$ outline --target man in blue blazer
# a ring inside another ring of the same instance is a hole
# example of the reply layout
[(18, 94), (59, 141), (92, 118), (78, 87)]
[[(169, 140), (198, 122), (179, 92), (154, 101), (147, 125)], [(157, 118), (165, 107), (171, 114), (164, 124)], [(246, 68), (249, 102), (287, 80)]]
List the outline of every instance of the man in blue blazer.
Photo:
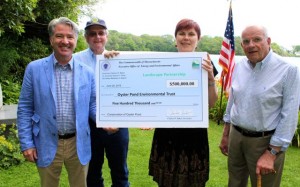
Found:
[(91, 157), (90, 129), (88, 121), (89, 118), (96, 120), (96, 96), (94, 76), (93, 71), (87, 66), (73, 58), (73, 52), (76, 46), (79, 31), (77, 25), (68, 18), (63, 17), (53, 20), (49, 23), (48, 30), (53, 53), (48, 57), (31, 62), (26, 68), (19, 100), (17, 115), (17, 124), (22, 153), (28, 161), (35, 162), (41, 179), (41, 186), (46, 187), (52, 187), (59, 186), (59, 177), (64, 164), (68, 173), (69, 182), (71, 187), (85, 187), (89, 161)]

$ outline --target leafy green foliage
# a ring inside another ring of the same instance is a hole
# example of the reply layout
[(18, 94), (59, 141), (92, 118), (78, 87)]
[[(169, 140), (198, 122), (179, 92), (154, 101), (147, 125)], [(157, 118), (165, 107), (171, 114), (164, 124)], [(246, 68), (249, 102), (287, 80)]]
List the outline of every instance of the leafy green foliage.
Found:
[(201, 40), (198, 44), (197, 51), (206, 51), (211, 54), (219, 54), (220, 50), (221, 50), (221, 46), (223, 39), (222, 37), (213, 37), (207, 36), (203, 36), (202, 35)]
[(178, 50), (175, 48), (175, 44), (174, 37), (170, 35), (156, 36), (152, 36), (144, 34), (145, 35), (141, 35), (140, 39), (140, 43), (144, 44), (145, 49), (146, 49), (149, 51), (159, 51), (164, 52), (162, 51), (169, 52), (175, 52)]
[[(109, 31), (109, 38), (108, 42), (106, 46), (107, 49), (110, 50), (127, 51), (140, 51), (138, 50), (146, 51), (145, 47), (142, 44), (142, 43), (138, 37), (132, 34), (120, 33), (116, 31)], [(138, 45), (139, 44), (141, 45)]]
[(110, 31), (109, 32), (109, 39), (107, 44), (106, 47), (108, 50), (129, 51), (163, 51), (168, 52), (166, 51), (172, 52), (176, 51), (174, 40), (174, 39), (171, 35), (157, 36), (151, 36), (146, 34), (144, 35), (138, 36), (127, 33), (120, 33), (114, 30)]
[(6, 32), (12, 32), (18, 35), (21, 35), (24, 31), (24, 22), (29, 21), (34, 21), (35, 19), (35, 15), (33, 14), (33, 10), (37, 5), (38, 0), (4, 0), (0, 1), (0, 18), (1, 16), (0, 23), (0, 37)]
[[(8, 80), (16, 82), (21, 82), (23, 77), (25, 67), (29, 62), (47, 56), (51, 53), (51, 48), (49, 44), (49, 38), (47, 30), (48, 23), (55, 18), (63, 16), (68, 17), (76, 23), (81, 15), (87, 15), (91, 12), (94, 12), (92, 6), (96, 3), (102, 2), (97, 0), (77, 0), (75, 1), (65, 0), (6, 0), (0, 2), (0, 74), (1, 72), (0, 84), (2, 80)], [(83, 47), (83, 45), (79, 45), (79, 47)], [(83, 44), (84, 42), (78, 43)]]
[(22, 82), (23, 77), (25, 69), (28, 63), (34, 60), (42, 58), (50, 55), (52, 51), (51, 50), (50, 46), (46, 44), (44, 44), (42, 40), (38, 38), (27, 38), (22, 40), (17, 47), (20, 58), (14, 65), (15, 66), (11, 68), (11, 75), (13, 74), (15, 78), (18, 82)]
[(54, 18), (63, 16), (67, 17), (76, 22), (77, 22), (79, 15), (84, 14), (89, 14), (89, 11), (91, 11), (94, 4), (98, 2), (97, 0), (78, 0), (74, 1), (68, 0), (38, 0), (38, 2), (37, 7), (33, 10), (35, 15), (37, 16), (36, 20), (39, 22), (40, 21), (46, 21), (46, 24), (47, 23)]
[[(108, 50), (129, 51), (149, 51), (172, 52), (176, 52), (177, 50), (175, 47), (175, 39), (173, 35), (153, 36), (146, 34), (139, 36), (127, 33), (120, 33), (114, 29), (109, 32), (109, 38), (106, 47)], [(222, 37), (211, 37), (206, 35), (201, 37), (201, 42), (199, 42), (196, 51), (205, 51), (211, 54), (219, 54), (220, 50), (221, 50), (221, 46), (223, 39)], [(272, 47), (274, 46), (275, 50), (274, 51), (283, 56), (294, 56), (290, 51), (288, 51), (281, 47), (278, 48), (279, 45), (275, 43), (272, 43)], [(241, 37), (235, 37), (235, 55), (244, 55), (241, 45), (240, 46), (241, 41)]]
[(293, 54), (300, 53), (300, 45), (295, 45), (294, 47), (293, 45), (293, 51), (292, 49)]
[(7, 169), (11, 166), (20, 164), (24, 159), (21, 153), (17, 136), (17, 131), (15, 127), (15, 124), (13, 124), (8, 127), (4, 124), (0, 124), (0, 168)]
[(21, 84), (19, 83), (15, 83), (7, 80), (3, 80), (1, 83), (3, 98), (3, 103), (4, 105), (17, 104), (18, 102), (19, 97), (21, 88)]
[(293, 54), (289, 51), (288, 51), (284, 48), (280, 46), (276, 43), (271, 43), (271, 47), (275, 53), (276, 53), (282, 56), (294, 56), (294, 54)]
[(16, 62), (20, 57), (16, 48), (15, 47), (15, 43), (9, 38), (1, 38), (0, 36), (0, 76), (1, 74), (0, 81), (1, 84), (1, 80), (7, 79), (12, 76), (10, 74), (10, 69), (13, 67)]
[(218, 87), (218, 99), (216, 103), (215, 102), (215, 106), (209, 109), (209, 119), (210, 119), (218, 123), (219, 124), (223, 124), (223, 116), (225, 112), (228, 99), (228, 97), (221, 91), (221, 87), (220, 83), (216, 80), (216, 84)]
[(21, 84), (26, 66), (30, 61), (41, 58), (49, 54), (50, 50), (49, 46), (44, 45), (41, 40), (37, 38), (33, 39), (27, 39), (20, 42), (16, 45), (13, 40), (2, 38), (0, 38), (0, 72), (1, 76), (0, 79), (0, 83), (2, 88), (3, 96), (3, 101), (5, 105), (12, 104), (17, 104), (21, 87)]
[(81, 32), (78, 37), (77, 44), (76, 49), (75, 47), (75, 52), (78, 52), (86, 49), (88, 46), (86, 42), (85, 38), (82, 32)]

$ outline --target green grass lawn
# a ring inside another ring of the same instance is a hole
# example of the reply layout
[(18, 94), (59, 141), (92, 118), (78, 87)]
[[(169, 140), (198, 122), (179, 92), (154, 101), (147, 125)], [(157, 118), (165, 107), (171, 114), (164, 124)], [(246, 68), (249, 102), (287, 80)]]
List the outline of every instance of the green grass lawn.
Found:
[[(153, 134), (154, 130), (147, 131), (143, 131), (139, 129), (130, 129), (130, 141), (128, 157), (129, 179), (132, 187), (157, 187), (156, 183), (152, 181), (152, 178), (148, 174), (148, 162)], [(226, 157), (221, 154), (218, 147), (223, 129), (222, 125), (218, 126), (215, 122), (211, 122), (209, 129), (210, 157), (210, 178), (206, 186), (209, 187), (227, 187), (227, 164)], [(31, 163), (25, 162), (25, 163), (7, 170), (0, 170), (0, 187), (39, 187), (39, 177), (35, 165)], [(283, 174), (281, 186), (284, 187), (292, 187), (299, 186), (300, 182), (300, 149), (292, 147), (287, 150), (285, 166)], [(103, 169), (105, 181), (105, 186), (108, 187), (111, 185), (110, 176), (110, 172), (106, 162)], [(68, 185), (66, 171), (64, 169), (61, 178), (61, 187), (67, 187)]]

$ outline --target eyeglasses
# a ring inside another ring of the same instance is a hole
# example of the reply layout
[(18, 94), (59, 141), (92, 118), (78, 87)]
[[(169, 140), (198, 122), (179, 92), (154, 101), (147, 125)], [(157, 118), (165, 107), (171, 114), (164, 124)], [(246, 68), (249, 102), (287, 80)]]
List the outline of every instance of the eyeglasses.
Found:
[(242, 40), (242, 44), (245, 46), (250, 45), (251, 41), (253, 44), (257, 44), (263, 41), (265, 38), (257, 37), (256, 38), (250, 39), (246, 39)]
[(97, 32), (91, 31), (93, 32), (89, 32), (86, 34), (90, 37), (95, 37), (99, 35), (100, 36), (105, 36), (106, 34), (106, 32), (105, 31), (101, 31)]

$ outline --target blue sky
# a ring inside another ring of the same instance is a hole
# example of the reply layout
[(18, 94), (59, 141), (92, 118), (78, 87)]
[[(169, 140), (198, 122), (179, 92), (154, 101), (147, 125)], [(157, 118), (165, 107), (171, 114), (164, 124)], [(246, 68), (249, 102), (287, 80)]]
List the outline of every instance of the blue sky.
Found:
[[(225, 29), (229, 7), (229, 1), (225, 0), (105, 0), (98, 3), (95, 7), (94, 15), (105, 20), (109, 30), (116, 30), (120, 32), (130, 33), (136, 35), (146, 34), (153, 35), (160, 35), (169, 34), (173, 35), (175, 26), (180, 19), (185, 18), (191, 18), (198, 22), (202, 31), (202, 35), (219, 36), (223, 36)], [(232, 3), (234, 28), (235, 30), (235, 36), (240, 36), (243, 28), (250, 24), (260, 24), (266, 26), (272, 41), (290, 50), (292, 45), (300, 45), (300, 37), (299, 14), (300, 0), (294, 0), (233, 0)], [(80, 23), (80, 27), (83, 28), (87, 19), (83, 17)]]

